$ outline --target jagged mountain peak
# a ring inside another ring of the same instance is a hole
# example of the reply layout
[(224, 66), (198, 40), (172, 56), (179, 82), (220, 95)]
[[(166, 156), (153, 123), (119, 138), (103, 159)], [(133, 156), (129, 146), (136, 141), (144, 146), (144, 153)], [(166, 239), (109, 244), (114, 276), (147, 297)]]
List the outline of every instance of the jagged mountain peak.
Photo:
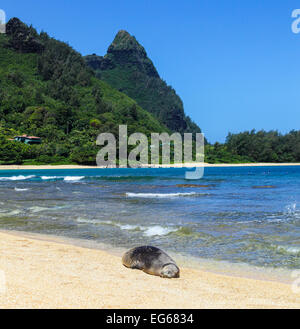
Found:
[(112, 53), (116, 51), (132, 51), (137, 52), (145, 57), (147, 56), (145, 49), (139, 44), (135, 37), (125, 30), (120, 30), (116, 35), (112, 43), (108, 49), (108, 53)]
[(37, 32), (32, 26), (28, 26), (24, 23), (18, 18), (15, 17), (10, 19), (6, 25), (6, 34), (12, 38), (9, 43), (10, 47), (18, 51), (26, 53), (40, 53), (44, 50), (44, 46), (41, 41)]
[(185, 115), (182, 101), (173, 88), (167, 85), (160, 77), (153, 63), (147, 54), (143, 46), (131, 34), (124, 30), (120, 30), (116, 35), (111, 45), (109, 46), (107, 54), (103, 57), (92, 55), (85, 57), (87, 64), (95, 70), (97, 77), (105, 81), (118, 90), (123, 92), (137, 101), (140, 106), (148, 111), (156, 117), (161, 122), (172, 131), (183, 133), (186, 132), (200, 132), (200, 128)]
[(113, 41), (109, 47), (107, 53), (104, 57), (92, 55), (86, 57), (89, 64), (91, 66), (95, 69), (111, 69), (117, 66), (124, 66), (133, 68), (137, 68), (141, 72), (142, 72), (150, 77), (154, 77), (159, 78), (159, 75), (152, 62), (148, 57), (146, 52), (143, 46), (137, 41), (135, 37), (125, 30), (120, 30), (116, 35)]

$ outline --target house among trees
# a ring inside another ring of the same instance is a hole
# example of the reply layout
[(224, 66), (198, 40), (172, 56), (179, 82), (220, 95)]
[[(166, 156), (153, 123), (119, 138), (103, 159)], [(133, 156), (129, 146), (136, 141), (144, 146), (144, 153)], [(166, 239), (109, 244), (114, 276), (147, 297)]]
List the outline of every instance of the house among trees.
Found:
[(13, 140), (25, 143), (26, 144), (41, 144), (42, 141), (40, 137), (24, 135), (20, 136), (15, 136)]

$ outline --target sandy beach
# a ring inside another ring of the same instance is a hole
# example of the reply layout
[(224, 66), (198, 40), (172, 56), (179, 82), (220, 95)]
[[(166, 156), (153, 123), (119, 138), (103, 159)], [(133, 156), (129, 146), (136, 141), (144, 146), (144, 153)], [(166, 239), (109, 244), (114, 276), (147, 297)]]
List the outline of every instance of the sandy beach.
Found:
[(0, 308), (138, 308), (300, 308), (300, 294), (293, 293), (290, 285), (278, 282), (265, 281), (227, 276), (189, 268), (181, 268), (181, 278), (170, 280), (148, 275), (140, 271), (127, 269), (122, 266), (120, 257), (101, 250), (84, 248), (45, 239), (44, 240), (13, 233), (0, 232), (0, 269), (5, 273), (6, 283), (6, 290), (0, 289)]
[[(300, 166), (300, 163), (255, 163), (233, 164), (216, 164), (202, 163), (198, 164), (192, 163), (187, 163), (183, 164), (159, 165), (150, 166), (152, 165), (143, 166), (143, 168), (183, 168), (208, 167), (249, 167), (270, 166)], [(0, 170), (37, 170), (60, 169), (104, 169), (104, 167), (91, 166), (73, 165), (0, 165)]]

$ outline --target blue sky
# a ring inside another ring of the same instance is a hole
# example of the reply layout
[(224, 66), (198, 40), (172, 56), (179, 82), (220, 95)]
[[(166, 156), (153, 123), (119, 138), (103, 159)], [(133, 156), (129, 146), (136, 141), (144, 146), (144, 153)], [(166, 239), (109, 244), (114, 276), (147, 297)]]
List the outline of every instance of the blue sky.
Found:
[(293, 10), (300, 7), (300, 1), (240, 0), (191, 0), (187, 1), (167, 0), (88, 0), (84, 1), (66, 0), (39, 1), (35, 0), (10, 0), (0, 2), (0, 8), (5, 10), (8, 18), (17, 17), (56, 38), (67, 42), (84, 55), (96, 53), (103, 56), (118, 30), (124, 29), (133, 34), (144, 47), (157, 68), (162, 78), (175, 89), (184, 102), (186, 112), (201, 128), (210, 142), (224, 141), (228, 133), (254, 129), (277, 130), (284, 133), (292, 129), (299, 129), (300, 115), (299, 107), (300, 97), (300, 67), (299, 63), (300, 47), (300, 34), (293, 34), (291, 30), (292, 19), (291, 15)]

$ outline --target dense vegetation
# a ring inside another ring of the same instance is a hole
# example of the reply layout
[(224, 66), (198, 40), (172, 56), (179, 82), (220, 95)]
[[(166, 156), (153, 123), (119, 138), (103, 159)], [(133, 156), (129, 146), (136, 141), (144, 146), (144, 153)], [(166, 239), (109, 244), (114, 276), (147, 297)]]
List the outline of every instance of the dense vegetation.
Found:
[[(133, 100), (96, 78), (93, 73), (86, 65), (83, 57), (69, 46), (50, 37), (44, 32), (38, 33), (33, 27), (29, 27), (14, 17), (7, 23), (7, 35), (0, 34), (0, 157), (1, 163), (68, 163), (95, 164), (96, 154), (98, 150), (95, 141), (100, 132), (111, 132), (117, 135), (119, 124), (127, 124), (129, 134), (138, 131), (148, 135), (152, 132), (169, 131)], [(7, 140), (18, 134), (27, 134), (42, 137), (43, 141), (41, 145), (30, 146)]]
[(87, 64), (96, 71), (96, 76), (110, 84), (113, 87), (125, 93), (130, 97), (136, 100), (140, 106), (151, 113), (172, 131), (183, 133), (186, 132), (198, 133), (200, 129), (189, 117), (185, 115), (182, 101), (173, 88), (167, 85), (160, 77), (152, 62), (147, 56), (145, 49), (139, 44), (135, 38), (125, 31), (119, 31), (109, 48), (107, 54), (103, 57), (94, 54), (85, 57)]
[(226, 141), (229, 152), (245, 157), (254, 162), (300, 162), (300, 131), (293, 130), (287, 134), (283, 135), (276, 131), (264, 132), (266, 131), (260, 131), (256, 132), (254, 130), (237, 134), (229, 134)]
[(281, 134), (277, 131), (257, 131), (253, 130), (235, 134), (229, 133), (224, 144), (216, 143), (213, 145), (206, 144), (206, 161), (212, 163), (244, 163), (259, 162), (266, 163), (270, 162), (277, 163), (287, 163), (300, 162), (300, 131), (296, 131), (294, 130), (286, 134)]
[[(103, 57), (94, 54), (85, 57), (87, 64), (96, 72), (96, 76), (107, 82), (112, 86), (128, 95), (137, 101), (137, 103), (154, 115), (162, 122), (173, 131), (182, 132), (200, 132), (199, 127), (191, 121), (189, 117), (185, 116), (181, 99), (171, 87), (170, 87), (161, 79), (152, 62), (147, 56), (145, 49), (139, 44), (135, 38), (125, 31), (120, 31), (116, 36), (113, 42), (108, 49), (107, 54)], [(262, 131), (257, 132), (252, 131), (238, 134), (229, 134), (224, 144), (216, 143), (213, 145), (206, 143), (205, 150), (205, 161), (211, 163), (236, 163), (259, 162), (293, 162), (300, 161), (300, 132), (293, 131), (286, 135), (282, 135), (275, 131), (268, 132)]]
[[(149, 136), (151, 132), (175, 131), (186, 132), (200, 132), (199, 128), (184, 115), (182, 103), (175, 91), (161, 80), (152, 62), (148, 58), (144, 49), (134, 38), (124, 31), (119, 32), (105, 57), (100, 58), (95, 55), (89, 56), (85, 59), (68, 45), (49, 37), (45, 32), (38, 33), (33, 27), (29, 27), (15, 18), (8, 22), (6, 36), (0, 33), (0, 164), (61, 163), (95, 164), (96, 154), (98, 150), (95, 141), (99, 133), (111, 132), (118, 136), (118, 125), (128, 124), (128, 133), (141, 132)], [(300, 131), (292, 131), (285, 136), (275, 131), (253, 131), (236, 134), (229, 134), (224, 144), (217, 143), (213, 145), (205, 143), (206, 162), (215, 163), (272, 162), (300, 162)], [(42, 137), (43, 143), (39, 145), (29, 145), (9, 140), (17, 134), (26, 134)], [(93, 70), (86, 65), (86, 60), (96, 73), (96, 77)], [(127, 95), (111, 87), (124, 91)]]

